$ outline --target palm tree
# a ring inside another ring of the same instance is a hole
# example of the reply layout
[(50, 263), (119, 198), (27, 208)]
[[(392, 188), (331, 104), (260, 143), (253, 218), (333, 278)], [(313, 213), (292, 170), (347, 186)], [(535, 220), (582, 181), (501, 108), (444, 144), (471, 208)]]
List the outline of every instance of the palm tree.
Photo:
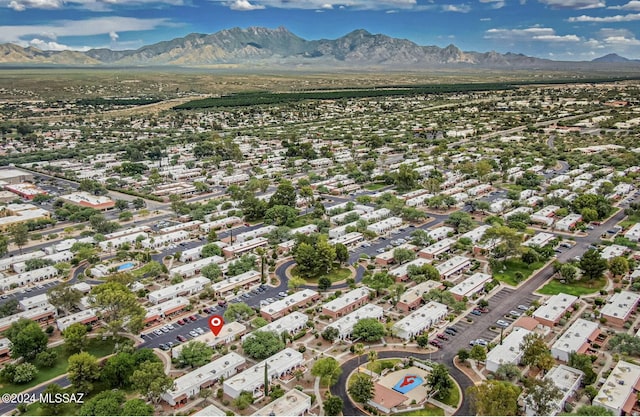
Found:
[(360, 361), (360, 357), (364, 352), (364, 346), (362, 343), (358, 343), (354, 345), (353, 346), (353, 351), (354, 355), (356, 355), (358, 359), (358, 369), (359, 371)]
[(375, 362), (378, 358), (378, 352), (374, 350), (370, 350), (368, 353), (368, 359), (371, 364), (371, 376), (373, 379), (373, 370)]

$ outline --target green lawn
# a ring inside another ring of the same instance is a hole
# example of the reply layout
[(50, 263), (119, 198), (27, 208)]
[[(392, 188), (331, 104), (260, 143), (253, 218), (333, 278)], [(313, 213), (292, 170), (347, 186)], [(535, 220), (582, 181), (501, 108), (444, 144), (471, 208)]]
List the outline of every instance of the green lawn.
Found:
[(372, 183), (364, 186), (365, 189), (369, 191), (376, 191), (383, 188), (388, 185), (381, 183)]
[(528, 265), (517, 259), (509, 259), (503, 263), (505, 270), (500, 269), (493, 271), (493, 274), (496, 279), (507, 284), (517, 286), (519, 283), (515, 277), (516, 272), (521, 272), (524, 277), (521, 282), (522, 282), (529, 278), (532, 272), (543, 266), (544, 262), (538, 262)]
[(606, 280), (604, 277), (598, 280), (586, 282), (576, 281), (572, 283), (562, 283), (558, 280), (553, 280), (538, 290), (539, 293), (547, 295), (553, 295), (563, 293), (576, 296), (580, 296), (594, 293), (603, 288), (606, 284)]
[[(7, 393), (15, 393), (24, 391), (42, 383), (66, 373), (68, 366), (68, 357), (70, 356), (66, 351), (63, 346), (58, 346), (51, 349), (58, 353), (57, 363), (53, 367), (45, 369), (39, 369), (35, 379), (28, 383), (19, 385), (11, 384), (0, 384), (0, 394)], [(100, 338), (93, 338), (89, 340), (89, 344), (87, 351), (98, 358), (106, 356), (112, 353), (115, 343), (113, 339), (109, 338), (104, 341)]]
[(453, 407), (457, 407), (460, 400), (460, 391), (457, 385), (458, 384), (454, 384), (447, 397), (440, 401), (448, 405)]
[[(317, 284), (320, 277), (328, 277), (331, 281), (333, 283), (345, 280), (351, 276), (352, 274), (351, 270), (347, 268), (335, 268), (327, 274), (322, 274), (318, 276), (304, 279), (310, 284)], [(292, 276), (299, 276), (297, 269), (297, 266), (292, 268), (291, 273)]]
[(367, 363), (366, 368), (373, 371), (375, 373), (380, 374), (385, 369), (390, 369), (394, 367), (397, 363), (401, 362), (401, 359), (379, 359), (374, 362)]
[(393, 414), (399, 416), (444, 416), (444, 410), (431, 404), (428, 404), (422, 409), (403, 413)]

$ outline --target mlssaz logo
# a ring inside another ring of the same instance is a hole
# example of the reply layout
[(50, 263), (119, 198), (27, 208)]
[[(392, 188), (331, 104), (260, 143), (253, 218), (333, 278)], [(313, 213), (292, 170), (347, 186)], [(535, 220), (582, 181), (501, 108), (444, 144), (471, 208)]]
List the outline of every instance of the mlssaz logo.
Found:
[(413, 384), (416, 378), (416, 376), (414, 375), (408, 375), (406, 376), (405, 376), (401, 384), (400, 383), (400, 388)]

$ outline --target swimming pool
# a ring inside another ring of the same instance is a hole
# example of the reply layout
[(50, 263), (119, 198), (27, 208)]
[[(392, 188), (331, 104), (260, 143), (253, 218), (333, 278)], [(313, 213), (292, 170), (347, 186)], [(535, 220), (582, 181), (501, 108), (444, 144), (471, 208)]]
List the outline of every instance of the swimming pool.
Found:
[(121, 264), (121, 265), (117, 267), (117, 271), (119, 272), (127, 270), (132, 268), (136, 265), (132, 262), (126, 262), (128, 263)]

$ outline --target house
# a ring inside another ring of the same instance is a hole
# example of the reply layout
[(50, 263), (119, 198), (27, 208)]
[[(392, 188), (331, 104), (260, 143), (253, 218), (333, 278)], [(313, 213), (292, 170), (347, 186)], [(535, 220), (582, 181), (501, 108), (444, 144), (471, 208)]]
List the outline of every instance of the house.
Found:
[(616, 365), (607, 378), (592, 402), (592, 406), (600, 406), (609, 410), (615, 415), (631, 415), (634, 407), (637, 401), (637, 395), (640, 390), (640, 366), (632, 363), (621, 360)]
[(234, 243), (223, 248), (223, 252), (224, 256), (228, 258), (243, 254), (251, 251), (257, 248), (267, 246), (268, 244), (268, 239), (264, 237), (257, 237), (250, 240)]
[(439, 255), (448, 252), (454, 246), (457, 241), (453, 238), (445, 238), (423, 249), (418, 252), (418, 256), (427, 259), (433, 259)]
[(223, 387), (224, 393), (234, 399), (239, 397), (242, 391), (246, 391), (252, 393), (254, 397), (261, 398), (264, 394), (262, 389), (265, 379), (265, 366), (267, 370), (267, 376), (269, 380), (279, 379), (299, 368), (303, 365), (304, 361), (303, 354), (291, 348), (287, 348), (262, 361), (238, 374), (224, 380)]
[(446, 305), (437, 302), (431, 301), (424, 306), (397, 322), (392, 326), (392, 330), (396, 336), (407, 341), (420, 334), (431, 327), (435, 325), (446, 316), (448, 310)]
[(359, 308), (367, 303), (369, 299), (369, 296), (372, 291), (369, 287), (361, 287), (350, 291), (327, 303), (322, 306), (322, 314), (329, 316), (333, 319), (341, 317)]
[(574, 303), (578, 302), (578, 297), (571, 295), (561, 293), (551, 297), (542, 305), (535, 310), (532, 315), (539, 323), (545, 326), (552, 327), (556, 325), (565, 314), (572, 308)]
[(417, 258), (412, 261), (408, 262), (393, 269), (389, 270), (389, 275), (393, 277), (397, 282), (404, 281), (408, 280), (409, 278), (408, 274), (408, 270), (410, 266), (414, 266), (419, 267), (426, 264), (430, 264), (431, 260), (426, 259), (422, 258)]
[(350, 338), (354, 327), (360, 319), (373, 318), (380, 320), (384, 317), (384, 311), (382, 307), (372, 304), (367, 304), (329, 324), (326, 328), (331, 327), (338, 330), (339, 332), (336, 342)]
[[(551, 380), (561, 393), (561, 397), (553, 403), (552, 411), (548, 415), (556, 415), (563, 411), (566, 401), (574, 395), (580, 388), (584, 376), (583, 372), (574, 368), (564, 365), (556, 365), (544, 375), (543, 380)], [(528, 405), (527, 400), (525, 400), (525, 415), (530, 416), (536, 415), (535, 411), (530, 407)]]
[(244, 273), (231, 277), (225, 279), (219, 282), (213, 283), (211, 287), (217, 297), (229, 298), (234, 296), (238, 292), (235, 290), (247, 290), (258, 286), (261, 282), (262, 274), (254, 270), (251, 270)]
[(199, 274), (204, 267), (214, 263), (219, 264), (223, 262), (225, 258), (218, 256), (214, 256), (201, 259), (179, 266), (174, 267), (169, 270), (169, 277), (179, 276), (183, 278), (187, 278)]
[(442, 240), (455, 233), (455, 229), (451, 227), (445, 226), (441, 226), (428, 232), (428, 236), (432, 239), (438, 241)]
[(390, 217), (383, 220), (369, 225), (366, 229), (379, 235), (384, 234), (388, 232), (393, 229), (400, 227), (403, 223), (402, 219), (398, 217)]
[(624, 246), (613, 244), (614, 245), (607, 246), (602, 250), (601, 255), (602, 259), (610, 260), (614, 257), (623, 256), (631, 250)]
[(558, 338), (551, 348), (551, 353), (555, 359), (565, 362), (569, 362), (569, 357), (572, 352), (581, 353), (585, 353), (589, 347), (591, 342), (595, 341), (600, 333), (599, 324), (595, 322), (590, 321), (579, 318)]
[(557, 230), (565, 231), (569, 231), (574, 229), (582, 220), (582, 215), (573, 213), (564, 217), (556, 222), (555, 227)]
[(440, 274), (441, 278), (447, 280), (454, 276), (454, 275), (462, 273), (463, 271), (471, 266), (471, 262), (470, 259), (463, 256), (455, 256), (435, 266)]
[(237, 374), (238, 370), (246, 363), (246, 359), (233, 351), (223, 356), (174, 380), (173, 387), (161, 395), (162, 399), (172, 406), (182, 405), (186, 403), (188, 399), (195, 396), (203, 389), (210, 387), (222, 378), (226, 379), (232, 377)]
[(150, 302), (154, 304), (158, 304), (164, 301), (180, 296), (186, 296), (196, 294), (203, 290), (206, 285), (212, 283), (209, 279), (202, 277), (195, 277), (162, 289), (150, 292), (147, 296)]
[(473, 275), (456, 285), (449, 290), (456, 300), (459, 301), (466, 297), (469, 299), (474, 295), (479, 293), (483, 291), (486, 284), (493, 279), (491, 275), (482, 273), (474, 273)]
[(297, 309), (313, 302), (320, 298), (320, 294), (314, 290), (304, 289), (268, 305), (261, 308), (260, 312), (262, 317), (268, 321), (272, 321), (281, 317)]
[(543, 232), (539, 232), (528, 240), (522, 245), (530, 247), (536, 246), (541, 248), (552, 242), (557, 237), (550, 233)]
[(518, 365), (523, 353), (521, 350), (520, 346), (527, 335), (532, 333), (530, 331), (516, 326), (503, 340), (502, 344), (497, 345), (487, 353), (486, 362), (486, 369), (491, 372), (496, 372), (499, 366), (506, 363)]
[(95, 325), (98, 321), (97, 310), (92, 308), (57, 319), (56, 322), (58, 328), (61, 332), (71, 325), (76, 323), (80, 323), (86, 325)]
[[(309, 318), (308, 316), (299, 312), (294, 312), (257, 329), (262, 332), (274, 332), (280, 336), (284, 332), (290, 335), (293, 335), (305, 328)], [(241, 337), (243, 342), (249, 338), (254, 337), (252, 332)]]
[(640, 240), (640, 223), (636, 223), (625, 232), (624, 237), (634, 242), (639, 242)]
[(57, 310), (53, 305), (49, 304), (44, 306), (35, 308), (28, 310), (19, 312), (10, 316), (0, 318), (0, 332), (3, 332), (10, 328), (12, 324), (23, 318), (37, 322), (39, 325), (43, 326), (49, 324), (57, 315)]
[(443, 289), (443, 284), (439, 281), (428, 280), (416, 285), (416, 286), (409, 288), (402, 294), (396, 306), (401, 311), (406, 313), (415, 310), (424, 303), (423, 295), (433, 289)]
[(175, 297), (154, 305), (145, 308), (146, 310), (146, 315), (144, 321), (145, 324), (153, 323), (185, 310), (190, 303), (188, 299), (184, 297)]
[(622, 326), (627, 320), (631, 320), (631, 315), (636, 309), (638, 305), (638, 301), (640, 300), (640, 294), (624, 290), (618, 293), (614, 293), (609, 299), (605, 305), (600, 309), (601, 317), (606, 319), (608, 325), (618, 326)]
[(291, 390), (275, 400), (269, 403), (251, 415), (256, 416), (302, 416), (308, 413), (311, 407), (311, 397), (305, 393), (297, 389), (291, 389)]

